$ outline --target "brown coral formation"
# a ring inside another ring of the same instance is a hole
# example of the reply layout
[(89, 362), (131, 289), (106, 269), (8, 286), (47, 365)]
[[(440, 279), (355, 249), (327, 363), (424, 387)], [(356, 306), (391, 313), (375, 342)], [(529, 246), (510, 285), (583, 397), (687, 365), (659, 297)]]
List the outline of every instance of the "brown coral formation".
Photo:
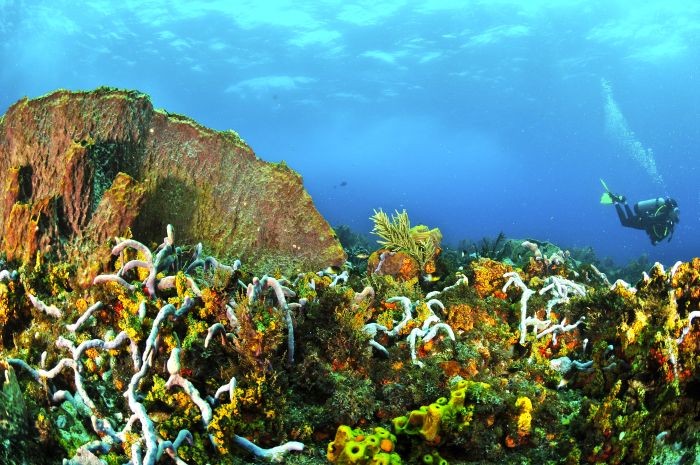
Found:
[(104, 194), (90, 221), (86, 226), (82, 237), (77, 240), (70, 249), (73, 259), (78, 263), (77, 270), (77, 283), (89, 283), (109, 262), (110, 249), (109, 238), (122, 234), (133, 224), (144, 200), (145, 190), (143, 186), (127, 174), (119, 173), (114, 180), (111, 186)]
[(420, 266), (417, 260), (405, 252), (391, 252), (387, 249), (381, 249), (372, 253), (368, 259), (367, 271), (369, 275), (375, 274), (378, 276), (383, 276), (388, 275), (400, 281), (407, 281), (419, 277), (421, 272)]
[(219, 257), (243, 259), (254, 268), (264, 268), (274, 263), (276, 267), (314, 269), (343, 264), (345, 256), (330, 227), (316, 210), (297, 173), (282, 164), (271, 164), (258, 159), (250, 147), (233, 131), (218, 132), (202, 126), (189, 118), (154, 109), (148, 96), (137, 92), (102, 88), (89, 92), (57, 91), (36, 99), (24, 99), (14, 104), (0, 120), (0, 171), (5, 178), (0, 205), (0, 219), (5, 232), (1, 245), (10, 259), (30, 260), (38, 252), (54, 251), (60, 255), (79, 241), (82, 251), (130, 227), (141, 237), (157, 243), (166, 224), (173, 224), (184, 241), (200, 241)]
[(475, 289), (479, 297), (483, 298), (492, 295), (499, 297), (503, 297), (501, 290), (505, 283), (504, 274), (513, 270), (511, 266), (488, 258), (482, 258), (477, 261), (470, 264), (470, 268), (473, 275), (473, 281)]

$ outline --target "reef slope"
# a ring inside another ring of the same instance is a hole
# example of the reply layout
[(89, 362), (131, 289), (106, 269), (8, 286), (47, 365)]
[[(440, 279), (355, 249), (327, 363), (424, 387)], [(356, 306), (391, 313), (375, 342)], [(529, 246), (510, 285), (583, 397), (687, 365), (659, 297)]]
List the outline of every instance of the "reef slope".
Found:
[[(344, 263), (345, 255), (328, 224), (317, 211), (298, 174), (286, 166), (262, 161), (234, 131), (219, 132), (205, 127), (186, 117), (154, 109), (148, 96), (134, 91), (101, 88), (90, 92), (57, 91), (36, 99), (23, 99), (12, 105), (0, 120), (0, 172), (5, 180), (0, 197), (0, 219), (5, 233), (1, 244), (9, 259), (32, 260), (37, 252), (51, 250), (66, 258), (84, 257), (85, 263), (104, 254), (95, 249), (112, 236), (124, 233), (129, 226), (138, 237), (159, 243), (166, 224), (173, 224), (183, 241), (202, 241), (206, 249), (223, 258), (241, 258), (255, 270), (271, 266), (288, 271), (298, 268), (315, 269)], [(97, 270), (86, 270), (84, 280), (88, 280)]]

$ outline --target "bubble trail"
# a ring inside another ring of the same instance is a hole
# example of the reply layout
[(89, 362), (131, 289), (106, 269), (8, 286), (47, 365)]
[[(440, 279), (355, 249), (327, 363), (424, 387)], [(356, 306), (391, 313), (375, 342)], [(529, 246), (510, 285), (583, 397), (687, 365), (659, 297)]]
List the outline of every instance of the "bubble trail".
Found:
[(613, 142), (617, 144), (621, 152), (631, 158), (643, 168), (655, 183), (663, 187), (664, 181), (658, 171), (653, 151), (651, 148), (645, 148), (630, 128), (626, 120), (613, 96), (611, 85), (606, 79), (601, 79), (604, 103), (606, 132)]

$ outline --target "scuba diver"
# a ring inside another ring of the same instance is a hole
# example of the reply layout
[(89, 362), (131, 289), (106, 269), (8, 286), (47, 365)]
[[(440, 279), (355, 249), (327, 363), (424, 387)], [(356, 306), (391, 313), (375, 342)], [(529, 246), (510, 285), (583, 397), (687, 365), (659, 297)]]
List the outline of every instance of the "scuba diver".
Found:
[(673, 235), (675, 225), (679, 222), (680, 211), (677, 203), (674, 199), (667, 197), (661, 197), (637, 202), (634, 206), (634, 213), (627, 203), (624, 196), (613, 194), (602, 179), (600, 180), (606, 192), (601, 197), (600, 204), (614, 204), (622, 226), (645, 230), (653, 246), (668, 237), (669, 243)]

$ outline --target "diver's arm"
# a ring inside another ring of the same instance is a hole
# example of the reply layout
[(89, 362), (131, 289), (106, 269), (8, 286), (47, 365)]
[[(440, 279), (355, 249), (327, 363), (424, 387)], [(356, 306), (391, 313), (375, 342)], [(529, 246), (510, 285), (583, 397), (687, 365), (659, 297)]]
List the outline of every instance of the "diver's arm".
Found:
[(667, 233), (667, 238), (668, 236), (667, 242), (670, 242), (673, 236), (675, 228), (675, 223), (669, 219), (668, 219), (665, 224)]

